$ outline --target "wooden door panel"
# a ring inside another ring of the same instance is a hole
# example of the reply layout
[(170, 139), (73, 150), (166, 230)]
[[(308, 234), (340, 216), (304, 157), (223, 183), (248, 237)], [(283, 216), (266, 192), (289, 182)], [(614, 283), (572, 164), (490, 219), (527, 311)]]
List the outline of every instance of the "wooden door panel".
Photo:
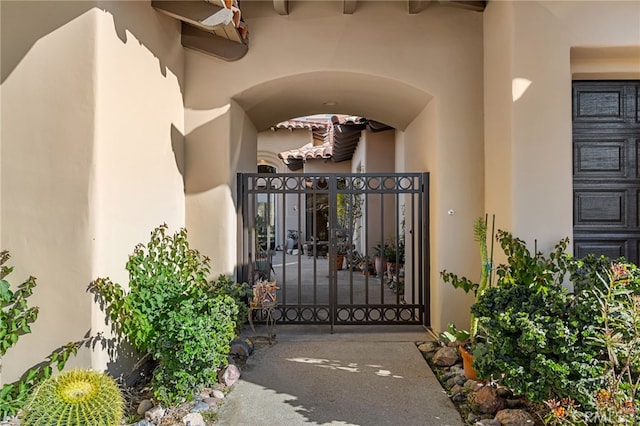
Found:
[(590, 253), (603, 254), (612, 258), (624, 257), (637, 264), (640, 244), (640, 132), (638, 106), (639, 81), (624, 81), (588, 82), (580, 81), (573, 84), (573, 181), (574, 203), (574, 254), (580, 257)]

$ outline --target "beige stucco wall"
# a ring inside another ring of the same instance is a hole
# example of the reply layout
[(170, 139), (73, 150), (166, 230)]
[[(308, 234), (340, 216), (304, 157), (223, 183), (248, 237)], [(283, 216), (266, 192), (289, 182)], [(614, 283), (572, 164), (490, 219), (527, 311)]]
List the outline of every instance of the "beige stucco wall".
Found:
[[(473, 245), (472, 235), (463, 227), (483, 212), (482, 109), (482, 15), (473, 11), (436, 5), (417, 15), (409, 15), (403, 2), (359, 2), (355, 14), (342, 14), (342, 2), (291, 2), (289, 16), (279, 16), (264, 2), (243, 2), (243, 12), (250, 26), (251, 42), (249, 52), (240, 62), (224, 63), (196, 52), (186, 51), (186, 91), (187, 123), (189, 110), (211, 110), (222, 107), (235, 97), (260, 131), (273, 124), (262, 122), (265, 116), (277, 121), (312, 113), (342, 113), (358, 115), (388, 123), (401, 131), (414, 128), (404, 134), (403, 142), (407, 155), (429, 151), (437, 154), (437, 158), (418, 157), (406, 163), (406, 171), (435, 171), (431, 167), (437, 162), (447, 165), (437, 170), (443, 174), (432, 181), (434, 218), (439, 219), (450, 207), (459, 210), (453, 221), (432, 220), (432, 228), (438, 228), (443, 240), (431, 241), (432, 249), (439, 252), (432, 265), (431, 280), (438, 286), (438, 271), (445, 265), (450, 268), (454, 265), (462, 273), (472, 273), (478, 269), (478, 259), (459, 255)], [(187, 221), (194, 217), (214, 217), (220, 209), (214, 198), (201, 197), (199, 203), (187, 203)], [(224, 126), (210, 126), (197, 136), (187, 133), (187, 146), (226, 139)], [(412, 123), (433, 97), (438, 101), (432, 103), (429, 124), (436, 123), (438, 130), (434, 138), (429, 138), (430, 127)], [(438, 328), (450, 318), (438, 312), (431, 322)], [(326, 106), (327, 96), (336, 97), (339, 105)], [(188, 176), (193, 172), (187, 153)], [(193, 160), (197, 164), (202, 157), (195, 153)], [(216, 174), (224, 181), (224, 171)], [(236, 242), (219, 242), (225, 246)]]
[[(240, 255), (237, 240), (238, 233), (241, 229), (240, 212), (237, 202), (237, 172), (257, 172), (257, 131), (248, 117), (235, 101), (229, 99), (226, 104), (209, 109), (193, 104), (185, 112), (186, 136), (186, 168), (185, 183), (187, 216), (186, 221), (187, 229), (193, 229), (189, 239), (193, 246), (211, 259), (212, 275), (225, 274), (234, 274), (237, 262)], [(189, 89), (185, 95), (189, 99)]]
[(305, 145), (313, 142), (312, 137), (312, 132), (307, 129), (279, 129), (274, 131), (270, 130), (266, 130), (258, 133), (258, 164), (264, 163), (276, 167), (277, 172), (282, 173), (286, 173), (291, 172), (278, 156), (279, 153), (290, 150), (300, 148)]
[[(59, 346), (105, 328), (102, 314), (86, 290), (89, 283), (98, 276), (106, 276), (125, 284), (127, 277), (124, 265), (135, 244), (147, 241), (153, 227), (165, 221), (173, 229), (184, 225), (184, 209), (182, 135), (184, 131), (181, 87), (183, 51), (179, 43), (179, 25), (171, 19), (159, 16), (144, 2), (2, 2), (2, 9), (2, 164), (1, 247), (11, 250), (16, 271), (10, 281), (16, 285), (30, 273), (39, 279), (31, 302), (41, 308), (32, 334), (24, 336), (3, 360), (2, 382), (12, 381)], [(104, 352), (83, 350), (69, 364), (105, 368), (110, 361)]]
[[(485, 202), (487, 212), (496, 214), (497, 227), (511, 231), (532, 244), (535, 238), (540, 249), (547, 251), (561, 238), (572, 235), (572, 208), (571, 75), (571, 47), (601, 47), (640, 46), (640, 3), (624, 2), (490, 2), (484, 14), (485, 26)], [(589, 70), (593, 73), (607, 71), (609, 78), (621, 78), (616, 70), (629, 76), (635, 60), (619, 61), (605, 58), (598, 65), (591, 61)], [(593, 74), (597, 78), (608, 76)]]

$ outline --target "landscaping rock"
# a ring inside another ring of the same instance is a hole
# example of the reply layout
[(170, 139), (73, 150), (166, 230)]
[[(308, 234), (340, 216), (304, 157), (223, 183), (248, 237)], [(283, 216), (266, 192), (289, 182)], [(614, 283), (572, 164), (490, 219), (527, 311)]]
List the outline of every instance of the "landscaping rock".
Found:
[(434, 352), (441, 346), (436, 342), (424, 342), (418, 346), (418, 349), (423, 353), (429, 353)]
[(529, 413), (524, 410), (518, 409), (505, 409), (500, 411), (496, 415), (496, 419), (500, 421), (503, 426), (519, 426), (534, 425), (535, 421)]
[(221, 400), (225, 398), (225, 394), (220, 390), (219, 389), (215, 389), (214, 391), (213, 389), (212, 396), (215, 398), (219, 400)]
[(237, 382), (241, 375), (241, 373), (238, 367), (231, 364), (220, 371), (219, 377), (220, 381), (227, 386), (231, 386)]
[(468, 399), (475, 411), (488, 414), (494, 414), (497, 412), (506, 408), (506, 400), (499, 397), (495, 388), (490, 386), (485, 386), (478, 391), (469, 395)]
[(202, 416), (200, 413), (194, 413), (192, 412), (183, 417), (182, 422), (185, 426), (206, 426), (206, 425)]
[(456, 349), (449, 347), (442, 347), (436, 351), (432, 359), (433, 363), (438, 366), (451, 366), (455, 364), (459, 361), (459, 357)]
[(154, 404), (148, 399), (143, 399), (139, 404), (137, 410), (137, 414), (139, 415), (143, 415), (149, 410), (154, 407)]
[(475, 426), (501, 426), (501, 424), (499, 420), (495, 419), (484, 419), (477, 421), (475, 424)]
[(191, 408), (190, 412), (193, 413), (198, 413), (203, 411), (207, 411), (210, 409), (210, 405), (207, 403), (202, 401), (197, 403)]
[(152, 423), (159, 424), (163, 417), (164, 417), (166, 410), (160, 406), (157, 406), (150, 409), (145, 412), (145, 419)]

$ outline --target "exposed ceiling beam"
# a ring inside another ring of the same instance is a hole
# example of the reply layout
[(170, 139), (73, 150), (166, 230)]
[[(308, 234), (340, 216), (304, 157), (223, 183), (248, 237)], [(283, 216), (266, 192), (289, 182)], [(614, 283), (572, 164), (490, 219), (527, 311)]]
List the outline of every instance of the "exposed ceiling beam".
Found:
[(357, 4), (357, 0), (343, 0), (343, 13), (346, 14), (352, 14), (355, 12)]
[(215, 35), (207, 31), (203, 31), (190, 25), (183, 23), (182, 28), (181, 42), (184, 47), (199, 51), (213, 56), (226, 61), (235, 61), (240, 59), (245, 56), (248, 50), (248, 45), (244, 43), (240, 43), (221, 37)]
[(153, 0), (152, 5), (155, 9), (172, 17), (189, 23), (205, 31), (213, 31), (216, 27), (226, 25), (232, 22), (233, 12), (221, 5), (216, 5), (203, 1), (161, 1)]
[(288, 15), (289, 11), (288, 10), (288, 5), (289, 1), (287, 0), (273, 0), (273, 5), (274, 9), (278, 14), (283, 15)]

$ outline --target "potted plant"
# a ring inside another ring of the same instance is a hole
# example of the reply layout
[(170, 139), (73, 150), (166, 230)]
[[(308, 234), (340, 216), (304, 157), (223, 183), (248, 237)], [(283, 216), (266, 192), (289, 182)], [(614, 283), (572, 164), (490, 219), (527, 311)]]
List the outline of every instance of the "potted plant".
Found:
[(374, 248), (374, 262), (376, 274), (377, 276), (382, 277), (386, 270), (386, 265), (387, 261), (386, 254), (388, 248), (387, 244), (383, 242), (379, 242)]
[(404, 239), (402, 238), (396, 242), (395, 238), (391, 238), (385, 245), (385, 253), (387, 276), (390, 281), (398, 281), (398, 277), (402, 274), (404, 266), (404, 256), (405, 252)]
[[(481, 273), (479, 282), (474, 282), (465, 277), (461, 277), (444, 269), (440, 274), (444, 282), (452, 285), (456, 288), (461, 288), (465, 293), (474, 292), (476, 303), (490, 285), (490, 281), (492, 266), (492, 260), (489, 255), (487, 245), (487, 217), (485, 214), (485, 218), (480, 217), (475, 220), (474, 227), (474, 240), (479, 243), (482, 264)], [(458, 343), (459, 351), (462, 357), (466, 376), (471, 379), (475, 379), (477, 375), (473, 367), (472, 349), (478, 338), (478, 321), (475, 315), (471, 311), (470, 318), (470, 326), (468, 331), (460, 330), (450, 323), (448, 333), (441, 334), (441, 336), (451, 341), (451, 339)], [(493, 228), (492, 230), (492, 241), (493, 239)]]
[(336, 261), (337, 269), (342, 269), (345, 257), (350, 267), (353, 266), (355, 250), (354, 241), (354, 237), (359, 230), (361, 222), (360, 222), (363, 212), (363, 206), (364, 200), (360, 194), (356, 194), (339, 192), (336, 198), (337, 236), (336, 247)]

